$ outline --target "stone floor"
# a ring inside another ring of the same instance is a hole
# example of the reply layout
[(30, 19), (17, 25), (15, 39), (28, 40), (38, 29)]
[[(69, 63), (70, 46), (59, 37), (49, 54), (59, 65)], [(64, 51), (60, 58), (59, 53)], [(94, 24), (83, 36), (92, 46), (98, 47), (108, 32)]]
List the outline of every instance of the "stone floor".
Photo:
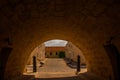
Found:
[[(76, 74), (76, 69), (71, 68), (68, 66), (67, 66), (65, 61), (63, 60), (65, 59), (59, 59), (56, 58), (52, 59), (46, 59), (45, 64), (41, 67), (38, 66), (37, 71), (36, 73), (32, 73), (31, 71), (27, 71), (30, 72), (25, 74), (26, 75), (25, 79), (21, 79), (24, 80), (99, 80), (98, 78), (91, 74), (87, 73), (87, 69), (85, 68), (80, 70), (82, 71), (77, 75)], [(29, 69), (27, 70), (33, 70), (29, 68), (32, 68), (32, 66), (28, 66)], [(35, 77), (30, 77), (30, 75), (35, 75)], [(27, 76), (28, 78), (28, 79), (26, 78)]]

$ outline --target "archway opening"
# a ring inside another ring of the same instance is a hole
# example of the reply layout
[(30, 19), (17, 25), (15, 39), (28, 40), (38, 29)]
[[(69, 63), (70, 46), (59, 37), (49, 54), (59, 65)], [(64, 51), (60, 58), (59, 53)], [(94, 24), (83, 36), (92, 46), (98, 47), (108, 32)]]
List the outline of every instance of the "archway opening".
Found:
[[(57, 78), (70, 77), (75, 76), (79, 74), (87, 72), (87, 66), (85, 57), (80, 49), (73, 44), (72, 42), (64, 40), (56, 39), (52, 39), (54, 40), (50, 40), (43, 43), (38, 46), (32, 51), (30, 56), (28, 60), (28, 62), (25, 67), (25, 73), (23, 74), (28, 75), (35, 74), (35, 77), (38, 78)], [(80, 57), (78, 60), (78, 56)]]

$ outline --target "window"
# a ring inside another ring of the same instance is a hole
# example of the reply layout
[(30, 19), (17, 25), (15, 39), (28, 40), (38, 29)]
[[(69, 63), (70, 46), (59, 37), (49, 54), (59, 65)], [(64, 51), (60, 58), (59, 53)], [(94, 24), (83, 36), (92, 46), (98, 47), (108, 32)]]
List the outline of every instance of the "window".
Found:
[(58, 55), (57, 51), (56, 54), (57, 55)]
[(50, 52), (50, 57), (52, 54), (52, 52)]

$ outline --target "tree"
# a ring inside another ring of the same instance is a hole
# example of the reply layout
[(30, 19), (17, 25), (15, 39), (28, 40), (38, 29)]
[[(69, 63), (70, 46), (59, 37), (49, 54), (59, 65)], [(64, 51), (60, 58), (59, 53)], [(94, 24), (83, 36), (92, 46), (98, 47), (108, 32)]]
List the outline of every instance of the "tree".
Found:
[(59, 54), (59, 58), (65, 58), (65, 51), (60, 51)]

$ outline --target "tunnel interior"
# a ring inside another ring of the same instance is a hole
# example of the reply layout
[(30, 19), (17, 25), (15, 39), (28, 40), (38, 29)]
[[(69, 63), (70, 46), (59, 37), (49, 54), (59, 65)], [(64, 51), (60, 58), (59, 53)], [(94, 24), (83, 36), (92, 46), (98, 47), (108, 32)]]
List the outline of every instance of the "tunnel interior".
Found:
[[(120, 4), (119, 6), (120, 1), (118, 0), (64, 0), (5, 0), (1, 0), (0, 3), (0, 65), (0, 78), (4, 79), (2, 77), (3, 75), (5, 80), (14, 80), (24, 72), (24, 68), (27, 63), (27, 60), (30, 55), (30, 54), (34, 49), (35, 47), (44, 42), (53, 39), (60, 39), (69, 41), (75, 44), (83, 53), (87, 60), (87, 64), (88, 72), (96, 75), (102, 79), (103, 80), (118, 80), (120, 79), (119, 74), (119, 59), (117, 58), (120, 54), (119, 52), (120, 50), (119, 34), (120, 27), (119, 29), (120, 23), (119, 24), (120, 18)], [(103, 46), (107, 44), (113, 44), (116, 48), (112, 47), (106, 48), (107, 47)], [(114, 48), (113, 51), (108, 51), (110, 50), (109, 48)], [(114, 58), (112, 56), (113, 54)], [(110, 38), (113, 37), (112, 39)]]

